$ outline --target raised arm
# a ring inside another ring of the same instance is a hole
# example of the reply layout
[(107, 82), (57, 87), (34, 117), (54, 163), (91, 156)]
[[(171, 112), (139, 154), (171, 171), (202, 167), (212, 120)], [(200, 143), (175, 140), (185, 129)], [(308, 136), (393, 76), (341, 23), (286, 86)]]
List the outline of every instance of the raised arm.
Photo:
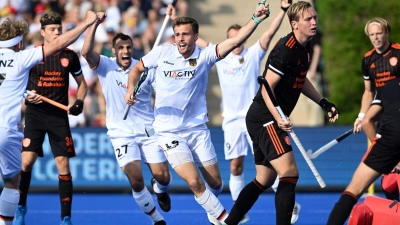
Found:
[(92, 11), (87, 11), (85, 21), (79, 24), (78, 26), (71, 30), (61, 35), (56, 39), (44, 47), (44, 52), (45, 56), (53, 55), (53, 54), (57, 52), (61, 49), (65, 48), (74, 42), (75, 42), (78, 37), (90, 26), (98, 19), (97, 14)]
[(132, 105), (135, 103), (134, 99), (131, 99), (131, 97), (134, 91), (134, 89), (140, 78), (141, 73), (143, 73), (145, 69), (141, 60), (140, 62), (136, 63), (136, 64), (130, 71), (128, 77), (128, 88), (127, 92), (124, 97), (125, 101), (128, 105)]
[(96, 69), (99, 63), (100, 57), (98, 53), (93, 50), (94, 49), (95, 35), (98, 25), (104, 21), (105, 19), (104, 13), (98, 13), (97, 12), (98, 18), (95, 23), (94, 23), (89, 27), (88, 31), (85, 36), (84, 43), (82, 49), (82, 56), (87, 60), (88, 64), (91, 69)]
[(247, 40), (257, 27), (257, 25), (267, 18), (270, 15), (269, 4), (265, 3), (265, 0), (262, 0), (258, 5), (257, 9), (256, 10), (253, 15), (252, 19), (244, 26), (239, 30), (238, 31), (234, 37), (227, 39), (217, 45), (217, 51), (219, 55), (217, 55), (221, 58), (224, 58), (226, 56), (235, 48), (240, 45)]
[(265, 50), (267, 50), (269, 46), (272, 39), (281, 25), (283, 19), (285, 15), (285, 13), (290, 6), (291, 5), (291, 1), (287, 0), (282, 0), (281, 3), (281, 8), (278, 13), (278, 14), (271, 23), (267, 30), (263, 33), (259, 40), (261, 47)]

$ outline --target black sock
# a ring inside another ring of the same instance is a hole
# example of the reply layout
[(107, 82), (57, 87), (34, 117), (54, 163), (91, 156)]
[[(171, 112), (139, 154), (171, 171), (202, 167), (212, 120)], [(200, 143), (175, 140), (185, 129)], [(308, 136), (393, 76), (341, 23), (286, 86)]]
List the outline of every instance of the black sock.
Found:
[(295, 188), (297, 183), (298, 177), (283, 177), (279, 179), (279, 183), (275, 196), (276, 219), (276, 224), (283, 225), (290, 225), (291, 223), (291, 218), (293, 209), (295, 202)]
[(328, 220), (327, 225), (343, 225), (349, 216), (353, 207), (357, 202), (357, 200), (356, 196), (355, 196), (349, 192), (343, 192), (339, 200), (335, 205), (331, 212)]
[(66, 174), (68, 175), (59, 175), (59, 194), (61, 206), (61, 219), (62, 219), (66, 216), (72, 217), (71, 216), (71, 209), (72, 201), (73, 189), (72, 178), (71, 174)]
[(31, 171), (25, 172), (26, 171), (21, 171), (21, 178), (19, 186), (19, 189), (20, 197), (18, 205), (26, 206), (27, 197), (30, 185), (31, 180), (31, 176), (32, 172)]
[(267, 189), (261, 185), (255, 178), (253, 181), (246, 185), (240, 193), (228, 217), (226, 218), (224, 222), (229, 225), (237, 225), (243, 217), (251, 208), (257, 200), (260, 194), (261, 194)]

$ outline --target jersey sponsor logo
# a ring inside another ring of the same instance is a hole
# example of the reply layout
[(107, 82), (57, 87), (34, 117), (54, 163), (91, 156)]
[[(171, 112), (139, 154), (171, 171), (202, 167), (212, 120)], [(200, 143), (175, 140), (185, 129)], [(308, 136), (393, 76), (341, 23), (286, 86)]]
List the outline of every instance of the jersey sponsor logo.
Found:
[(14, 60), (13, 59), (9, 59), (7, 60), (0, 60), (0, 67), (14, 67), (13, 64)]
[(49, 76), (61, 76), (61, 72), (55, 71), (46, 71), (45, 70), (44, 75)]
[(375, 64), (373, 62), (370, 66), (371, 69), (375, 68)]
[(223, 69), (223, 73), (227, 75), (245, 74), (244, 73), (245, 71), (243, 67), (238, 67), (240, 68), (228, 69)]
[(389, 60), (390, 65), (392, 66), (396, 66), (398, 62), (398, 58), (396, 57), (391, 57)]
[(171, 65), (174, 65), (174, 63), (166, 61), (163, 62), (163, 63)]
[(191, 70), (193, 71), (163, 71), (165, 77), (169, 77), (179, 79), (189, 79), (193, 78), (196, 72), (196, 70)]
[(31, 141), (31, 139), (29, 138), (24, 138), (22, 141), (23, 148), (24, 147), (28, 147), (30, 145)]
[(375, 86), (379, 88), (380, 87), (384, 86), (387, 82), (396, 78), (396, 76), (391, 75), (390, 71), (383, 71), (385, 72), (376, 73), (375, 84)]
[(116, 81), (118, 86), (123, 87), (121, 88), (127, 89), (127, 85), (122, 83), (121, 81), (117, 80)]
[(197, 60), (195, 59), (189, 59), (189, 65), (192, 66), (196, 66), (197, 64)]
[(299, 88), (299, 89), (303, 88), (307, 73), (307, 71), (302, 71), (300, 74), (301, 77), (296, 77), (295, 79), (295, 83), (293, 84), (293, 88), (295, 89)]
[(62, 58), (61, 57), (60, 62), (63, 67), (67, 67), (69, 64), (69, 59), (67, 58)]

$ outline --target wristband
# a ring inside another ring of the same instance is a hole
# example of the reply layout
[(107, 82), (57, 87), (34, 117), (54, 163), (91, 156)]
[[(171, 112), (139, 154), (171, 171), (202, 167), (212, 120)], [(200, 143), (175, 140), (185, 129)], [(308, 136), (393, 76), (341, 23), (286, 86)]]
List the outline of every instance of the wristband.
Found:
[(285, 13), (287, 11), (290, 6), (285, 8), (281, 6), (281, 8)]
[(362, 120), (364, 118), (365, 114), (366, 113), (361, 113), (361, 111), (358, 115), (357, 119), (360, 120)]
[(253, 14), (252, 19), (253, 20), (258, 24), (259, 24), (264, 20), (261, 20), (258, 18)]

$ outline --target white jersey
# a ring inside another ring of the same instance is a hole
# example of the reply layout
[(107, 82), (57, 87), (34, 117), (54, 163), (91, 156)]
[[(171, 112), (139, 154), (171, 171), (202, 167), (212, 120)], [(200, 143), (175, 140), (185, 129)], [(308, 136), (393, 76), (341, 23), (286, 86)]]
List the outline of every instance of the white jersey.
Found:
[(249, 48), (245, 48), (240, 55), (235, 55), (231, 53), (225, 58), (216, 64), (220, 84), (222, 93), (223, 115), (224, 119), (223, 124), (236, 119), (245, 117), (254, 97), (258, 90), (259, 86), (256, 78), (260, 75), (260, 64), (266, 53), (258, 41), (256, 43)]
[(5, 78), (0, 86), (0, 127), (17, 130), (17, 126), (21, 118), (21, 110), (23, 94), (25, 92), (29, 76), (29, 72), (32, 67), (36, 65), (44, 59), (43, 47), (39, 46), (35, 48), (16, 52), (10, 49), (0, 49), (0, 74)]
[(118, 65), (115, 58), (109, 58), (105, 56), (100, 56), (99, 66), (95, 70), (98, 76), (106, 102), (106, 124), (108, 131), (108, 135), (112, 138), (118, 138), (140, 136), (145, 136), (145, 125), (149, 125), (153, 122), (154, 116), (150, 99), (151, 97), (151, 86), (155, 83), (154, 75), (154, 71), (150, 70), (146, 79), (142, 84), (136, 96), (137, 102), (130, 109), (126, 120), (123, 120), (122, 118), (126, 105), (124, 99), (127, 89), (128, 77), (130, 69), (139, 61), (133, 59), (130, 67), (126, 70), (121, 69)]
[(200, 49), (196, 46), (192, 55), (186, 59), (179, 53), (176, 44), (157, 46), (145, 56), (142, 59), (144, 66), (150, 68), (156, 68), (156, 76), (157, 92), (155, 106), (155, 121), (153, 125), (157, 132), (173, 132), (197, 126), (206, 123), (208, 119), (206, 100), (206, 92), (208, 80), (208, 74), (213, 65), (220, 59), (217, 56), (215, 45)]

